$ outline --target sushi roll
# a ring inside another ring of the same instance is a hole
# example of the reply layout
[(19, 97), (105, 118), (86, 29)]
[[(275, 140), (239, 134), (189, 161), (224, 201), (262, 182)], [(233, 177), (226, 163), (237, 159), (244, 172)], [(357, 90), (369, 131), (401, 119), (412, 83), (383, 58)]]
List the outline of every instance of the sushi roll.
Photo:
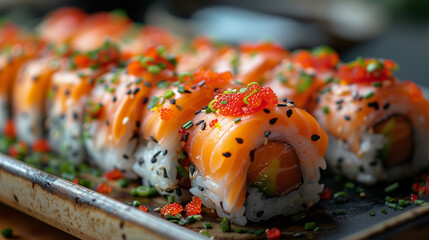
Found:
[(238, 59), (237, 82), (239, 82), (245, 86), (252, 82), (257, 82), (261, 84), (268, 80), (266, 74), (276, 67), (281, 61), (289, 56), (288, 51), (281, 46), (275, 43), (267, 42), (261, 43), (245, 43), (240, 46)]
[(177, 69), (178, 72), (181, 73), (191, 72), (201, 68), (208, 69), (210, 68), (218, 56), (218, 50), (214, 43), (209, 38), (203, 37), (198, 37), (192, 40), (189, 47), (184, 47), (176, 52), (172, 51), (179, 56), (179, 59)]
[[(111, 13), (97, 13), (87, 18), (83, 19), (73, 11), (64, 13), (58, 17), (56, 14), (51, 14), (59, 26), (47, 23), (46, 27), (53, 27), (53, 29), (60, 29), (66, 27), (70, 27), (68, 19), (77, 17), (80, 21), (74, 25), (74, 31), (63, 31), (60, 33), (71, 34), (62, 36), (63, 43), (69, 46), (70, 50), (57, 52), (55, 49), (49, 48), (39, 57), (27, 62), (20, 70), (17, 80), (14, 96), (13, 106), (14, 114), (14, 120), (18, 130), (17, 134), (19, 138), (30, 144), (45, 135), (43, 122), (46, 117), (46, 97), (51, 86), (52, 75), (59, 70), (67, 68), (70, 62), (68, 58), (71, 52), (78, 52), (90, 54), (98, 48), (102, 47), (105, 43), (106, 38), (116, 39), (118, 34), (123, 34), (118, 29), (129, 26), (124, 23), (126, 20), (114, 18)], [(59, 41), (57, 36), (52, 42)]]
[(174, 70), (174, 66), (175, 60), (169, 59), (161, 55), (155, 47), (151, 47), (145, 52), (144, 56), (130, 62), (126, 68), (118, 69), (105, 75), (98, 79), (95, 87), (92, 91), (86, 109), (86, 115), (83, 127), (85, 148), (88, 153), (90, 161), (105, 171), (116, 169), (120, 171), (128, 178), (136, 178), (137, 176), (131, 169), (134, 162), (134, 155), (135, 149), (139, 141), (139, 129), (140, 129), (143, 110), (149, 103), (150, 93), (153, 87), (163, 80), (168, 82), (177, 79)]
[(317, 96), (322, 88), (332, 81), (334, 72), (339, 61), (339, 56), (334, 50), (328, 47), (318, 47), (311, 51), (307, 50), (301, 50), (293, 53), (290, 59), (285, 59), (270, 73), (271, 77), (269, 79), (264, 85), (272, 88), (280, 100), (287, 99), (293, 100), (294, 104), (299, 107), (305, 109), (310, 112), (314, 109)]
[(133, 168), (136, 173), (143, 179), (143, 184), (149, 186), (153, 186), (163, 195), (175, 196), (175, 200), (179, 202), (183, 199), (186, 199), (185, 192), (180, 188), (190, 182), (187, 173), (189, 164), (181, 148), (187, 138), (186, 130), (193, 124), (191, 120), (196, 113), (200, 112), (203, 107), (208, 105), (213, 98), (218, 88), (227, 88), (232, 80), (233, 75), (229, 72), (218, 73), (208, 70), (200, 69), (191, 74), (181, 75), (179, 84), (174, 84), (170, 88), (164, 89), (158, 89), (153, 92), (142, 121), (141, 134), (144, 140), (137, 149), (135, 156), (136, 162)]
[(239, 90), (227, 91), (217, 95), (211, 103), (208, 111), (197, 114), (192, 121), (197, 124), (186, 131), (189, 135), (184, 147), (191, 164), (189, 172), (191, 181), (191, 193), (201, 198), (204, 205), (209, 208), (215, 208), (217, 213), (221, 217), (227, 217), (237, 224), (244, 225), (249, 221), (257, 222), (269, 219), (278, 215), (290, 215), (310, 207), (319, 201), (319, 194), (323, 189), (323, 185), (319, 184), (320, 170), (326, 168), (324, 157), (328, 139), (323, 129), (310, 114), (290, 103), (278, 104), (277, 97), (270, 88), (252, 84)]
[(48, 102), (46, 128), (48, 131), (48, 138), (51, 148), (63, 157), (76, 164), (82, 163), (85, 159), (85, 155), (84, 146), (82, 140), (82, 127), (84, 116), (84, 110), (95, 81), (99, 76), (118, 66), (120, 61), (120, 56), (119, 49), (114, 45), (107, 41), (104, 45), (98, 49), (85, 54), (75, 54), (69, 58), (68, 67), (53, 74), (52, 79), (51, 88), (48, 92)]
[(392, 74), (398, 67), (393, 61), (378, 59), (367, 59), (359, 58), (352, 62), (340, 65), (337, 74), (337, 80), (322, 91), (314, 115), (327, 132), (330, 140), (326, 156), (327, 162), (333, 170), (343, 174), (349, 178), (365, 184), (372, 184), (382, 181), (392, 181), (415, 173), (424, 168), (429, 166), (429, 104), (422, 92), (415, 84), (408, 81), (401, 82)]

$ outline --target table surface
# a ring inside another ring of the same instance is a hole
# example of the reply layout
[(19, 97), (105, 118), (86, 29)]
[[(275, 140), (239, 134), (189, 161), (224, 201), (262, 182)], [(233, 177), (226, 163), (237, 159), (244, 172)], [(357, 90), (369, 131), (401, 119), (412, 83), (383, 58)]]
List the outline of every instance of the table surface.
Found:
[[(73, 236), (66, 233), (51, 226), (33, 218), (20, 212), (1, 203), (0, 204), (0, 229), (8, 228), (12, 228), (14, 235), (13, 239), (26, 240), (37, 240), (41, 239), (46, 240), (73, 240), (78, 239)], [(5, 239), (1, 236), (0, 234), (0, 239)]]

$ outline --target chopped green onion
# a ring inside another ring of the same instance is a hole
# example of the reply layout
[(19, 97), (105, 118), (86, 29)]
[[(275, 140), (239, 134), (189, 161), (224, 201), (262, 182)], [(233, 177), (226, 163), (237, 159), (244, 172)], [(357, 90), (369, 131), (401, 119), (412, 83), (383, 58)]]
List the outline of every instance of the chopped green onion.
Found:
[(185, 91), (184, 86), (183, 85), (179, 85), (178, 88), (178, 92), (180, 93), (184, 93)]
[(358, 57), (355, 61), (357, 62), (359, 66), (364, 66), (365, 65), (365, 61), (364, 58), (360, 57)]
[(164, 89), (170, 86), (171, 84), (171, 83), (164, 80), (157, 82), (156, 84), (158, 88), (163, 89)]
[(158, 193), (156, 189), (152, 187), (144, 186), (140, 186), (136, 188), (136, 194), (141, 197), (152, 197), (157, 195)]
[(297, 87), (297, 89), (299, 93), (303, 93), (308, 90), (308, 88), (312, 85), (313, 81), (313, 77), (310, 75), (303, 72), (301, 72), (299, 78), (299, 83)]
[(168, 220), (180, 220), (181, 216), (179, 213), (178, 216), (168, 215), (164, 215), (165, 219)]
[(346, 192), (340, 191), (342, 192), (338, 192), (333, 195), (333, 197), (336, 203), (343, 203), (348, 201), (348, 194)]
[(385, 200), (387, 203), (391, 203), (395, 201), (395, 199), (389, 196), (387, 196), (386, 195)]
[(163, 95), (165, 97), (163, 98), (169, 99), (175, 95), (174, 91), (173, 91), (170, 89), (169, 89), (165, 91)]
[(373, 95), (374, 97), (374, 93), (375, 92), (371, 91), (369, 92), (363, 96), (367, 99), (368, 99), (372, 97)]
[(241, 93), (243, 93), (247, 91), (247, 88), (242, 88), (238, 91)]
[(234, 121), (236, 123), (240, 122), (241, 120), (241, 118), (235, 118)]
[(135, 84), (138, 84), (142, 82), (143, 81), (141, 77), (140, 77), (136, 79)]
[(93, 186), (93, 182), (91, 180), (83, 179), (79, 179), (78, 181), (79, 185), (83, 186), (87, 188), (91, 188)]
[(386, 203), (387, 207), (395, 209), (397, 208), (397, 204), (393, 203), (387, 203), (387, 205)]
[(200, 230), (199, 234), (203, 235), (210, 238), (210, 235), (207, 230)]
[(315, 232), (318, 232), (320, 228), (319, 227), (316, 227), (316, 229), (315, 227), (313, 231)]
[(355, 184), (352, 182), (346, 182), (344, 186), (345, 189), (354, 189), (355, 188)]
[(381, 87), (382, 86), (382, 82), (374, 82), (372, 85), (375, 87)]
[(321, 92), (322, 95), (332, 91), (331, 87), (330, 87), (323, 89)]
[(368, 73), (369, 72), (370, 73), (376, 70), (383, 68), (383, 67), (380, 63), (376, 62), (371, 62), (373, 63), (368, 64), (366, 69)]
[(374, 211), (370, 211), (369, 214), (371, 216), (375, 216), (375, 212)]
[(246, 100), (254, 94), (254, 93), (258, 92), (259, 89), (254, 89), (250, 94), (243, 98), (243, 102), (247, 104), (249, 104), (248, 100)]
[(147, 69), (150, 73), (155, 74), (153, 75), (160, 74), (158, 73), (162, 70), (160, 66), (156, 65), (150, 65)]
[(175, 201), (175, 196), (169, 195), (167, 198), (168, 202), (170, 203), (174, 203)]
[(13, 236), (13, 230), (10, 228), (4, 228), (6, 229), (2, 229), (1, 233), (4, 238), (12, 238)]
[(122, 188), (126, 188), (129, 184), (129, 181), (127, 179), (121, 178), (118, 180), (118, 186)]
[(426, 202), (423, 200), (416, 200), (413, 202), (417, 205), (422, 205)]
[(131, 188), (130, 194), (133, 196), (137, 196), (138, 194), (137, 195), (137, 190), (138, 189), (134, 188), (132, 190)]
[(381, 211), (383, 214), (387, 214), (387, 210), (386, 209), (382, 209)]
[(227, 232), (231, 231), (231, 225), (229, 219), (225, 217), (224, 216), (219, 226), (222, 231), (223, 232)]
[(277, 75), (277, 79), (280, 83), (285, 84), (287, 83), (287, 79), (284, 77), (282, 73), (280, 73)]
[(264, 229), (259, 229), (261, 230), (256, 230), (253, 234), (257, 236), (259, 236), (263, 234), (263, 232), (264, 234), (266, 230)]
[(242, 228), (237, 228), (233, 230), (235, 231), (234, 232), (238, 233), (242, 233), (247, 232)]
[[(176, 169), (177, 171), (182, 177), (187, 178), (189, 177), (189, 173), (182, 165), (178, 165), (177, 167), (176, 165)], [(185, 156), (184, 157), (185, 159)]]
[(155, 59), (151, 57), (145, 57), (140, 60), (142, 61), (140, 61), (143, 67), (147, 67), (147, 62), (151, 61), (150, 62), (156, 61), (155, 60)]
[(115, 88), (107, 86), (106, 85), (105, 91), (111, 93), (113, 93), (115, 90)]
[(305, 212), (301, 212), (301, 213), (296, 214), (291, 217), (292, 222), (296, 223), (299, 222), (300, 222), (306, 219), (307, 218), (307, 214)]
[(182, 128), (185, 128), (187, 130), (194, 126), (194, 124), (191, 120), (182, 125)]
[(212, 225), (210, 223), (206, 222), (205, 222), (201, 225), (206, 229), (211, 229), (212, 227)]
[(304, 230), (308, 231), (309, 230), (314, 230), (315, 226), (316, 228), (315, 222), (307, 222), (306, 224), (305, 222), (304, 229)]
[[(216, 112), (216, 108), (215, 110), (212, 106), (212, 104), (217, 100), (216, 99), (212, 100), (208, 105), (208, 108), (207, 109), (210, 109), (211, 112)], [(207, 110), (206, 111), (207, 114)]]
[(390, 193), (398, 189), (399, 187), (399, 183), (397, 182), (395, 183), (394, 183), (390, 185), (384, 189), (385, 193)]
[(398, 202), (399, 206), (404, 207), (408, 206), (407, 205), (405, 200), (403, 199), (399, 199)]
[(357, 187), (356, 190), (356, 192), (360, 193), (364, 192), (364, 189), (361, 187)]
[(330, 107), (326, 106), (324, 107), (323, 108), (323, 113), (325, 114), (329, 114), (329, 108)]
[(259, 87), (259, 83), (257, 82), (252, 82), (248, 84), (247, 83), (247, 88), (248, 88), (252, 85), (258, 85)]
[(182, 81), (183, 77), (187, 76), (191, 77), (192, 81), (193, 79), (193, 74), (191, 73), (183, 73), (179, 74), (179, 78), (178, 76), (179, 81), (183, 82)]
[(184, 151), (182, 149), (179, 153), (179, 154), (178, 158), (181, 159), (185, 159), (186, 157), (186, 155)]
[(225, 101), (221, 101), (220, 103), (225, 105), (226, 104), (228, 103), (228, 100), (223, 100)]
[(140, 201), (136, 200), (134, 200), (132, 204), (134, 207), (140, 207), (141, 205)]
[(158, 104), (159, 98), (160, 97), (152, 96), (149, 102), (148, 107), (149, 110), (153, 109)]

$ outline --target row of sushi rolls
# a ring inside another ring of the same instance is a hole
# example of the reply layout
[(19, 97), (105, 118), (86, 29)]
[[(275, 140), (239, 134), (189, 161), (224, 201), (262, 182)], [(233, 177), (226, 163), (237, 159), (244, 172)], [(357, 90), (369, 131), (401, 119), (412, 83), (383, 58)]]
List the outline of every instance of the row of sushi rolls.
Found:
[(415, 174), (429, 166), (429, 103), (421, 90), (414, 82), (398, 80), (393, 73), (399, 68), (396, 63), (388, 59), (360, 58), (344, 64), (333, 49), (326, 46), (291, 52), (274, 42), (244, 43), (238, 46), (221, 44), (205, 37), (185, 40), (159, 27), (137, 25), (125, 16), (112, 11), (88, 14), (77, 8), (65, 7), (49, 13), (33, 31), (25, 31), (8, 21), (3, 21), (0, 28), (0, 131), (4, 132), (8, 125), (14, 124), (18, 138), (30, 146), (40, 139), (46, 139), (54, 152), (76, 164), (87, 161), (105, 171), (118, 170), (128, 179), (142, 179), (142, 184), (153, 187), (163, 196), (174, 196), (176, 202), (187, 202), (193, 195), (201, 198), (203, 205), (216, 210), (217, 214), (239, 225), (266, 220), (278, 215), (291, 215), (316, 204), (324, 187), (320, 182), (320, 169), (330, 169), (362, 184), (374, 184), (381, 181), (391, 181)]

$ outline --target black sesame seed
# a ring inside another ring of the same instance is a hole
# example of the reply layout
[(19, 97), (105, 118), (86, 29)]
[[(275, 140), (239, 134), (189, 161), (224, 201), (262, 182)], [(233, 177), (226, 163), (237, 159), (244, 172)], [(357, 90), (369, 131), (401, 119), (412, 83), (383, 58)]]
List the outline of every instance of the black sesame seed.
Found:
[(198, 188), (200, 191), (204, 191), (204, 187), (200, 186), (198, 186)]
[(129, 156), (125, 154), (123, 154), (123, 158), (128, 159), (129, 159)]
[(242, 144), (244, 142), (242, 138), (236, 138), (237, 143)]
[(380, 109), (379, 108), (379, 106), (378, 102), (374, 101), (376, 102), (372, 102), (368, 103), (368, 107), (372, 107), (376, 110)]
[(359, 93), (356, 91), (354, 91), (352, 95), (353, 100), (355, 100), (359, 97)]
[(280, 104), (282, 103), (276, 105), (279, 107), (286, 107), (288, 105), (286, 104)]
[(166, 154), (167, 156), (168, 151), (169, 150), (165, 149), (162, 154), (165, 156)]
[(359, 168), (360, 172), (364, 173), (362, 172), (364, 172), (364, 167), (361, 165)]
[(266, 109), (263, 109), (264, 112), (268, 114), (270, 113), (270, 110)]
[(224, 208), (223, 207), (223, 203), (224, 202), (220, 201), (220, 205), (223, 210)]
[(363, 96), (359, 96), (358, 101), (361, 101), (363, 98)]
[(184, 142), (187, 142), (189, 135), (188, 131), (187, 133), (184, 134), (183, 139)]
[(195, 124), (197, 126), (204, 122), (204, 120), (201, 120), (199, 121)]
[(114, 102), (116, 102), (117, 98), (115, 95), (112, 100)]
[(337, 159), (337, 161), (340, 165), (342, 163), (344, 159), (341, 157)]
[(351, 118), (349, 115), (344, 115), (344, 119), (348, 121), (352, 119)]
[(151, 83), (150, 83), (146, 81), (144, 84), (146, 85), (144, 86), (151, 87)]
[(173, 98), (168, 101), (173, 105), (177, 104), (176, 103), (176, 100)]
[(109, 124), (109, 120), (106, 120), (105, 123), (108, 127)]
[(133, 93), (134, 95), (138, 93), (140, 89), (138, 88), (136, 88)]
[(136, 126), (137, 128), (140, 127), (140, 122), (138, 121), (136, 121)]
[(192, 163), (189, 168), (190, 174), (193, 175), (195, 171), (195, 167)]
[(230, 152), (226, 152), (221, 154), (226, 157), (230, 157), (231, 155), (231, 153)]
[(188, 94), (193, 92), (189, 91), (191, 90), (185, 90), (184, 93), (188, 93)]
[(152, 158), (151, 161), (151, 163), (156, 163), (157, 162), (157, 158)]
[(191, 89), (196, 89), (196, 86), (191, 86)]
[(339, 104), (341, 104), (345, 101), (342, 99), (338, 100), (334, 103)]
[(383, 107), (384, 110), (386, 110), (390, 107), (390, 103), (386, 103)]
[(337, 105), (336, 110), (339, 111), (342, 109), (342, 105)]
[(194, 114), (196, 115), (200, 113), (201, 111), (202, 110), (197, 110)]
[(150, 136), (150, 138), (153, 142), (158, 143), (158, 141), (152, 136)]
[(206, 128), (206, 123), (204, 121), (202, 124), (201, 130), (205, 130)]
[(203, 106), (202, 109), (204, 110), (208, 108), (208, 106)]
[(287, 98), (282, 98), (283, 103), (284, 102), (287, 102)]
[(163, 172), (164, 179), (165, 178), (169, 179), (168, 178), (168, 177), (166, 169), (164, 167)]
[(361, 111), (362, 111), (362, 107), (361, 107), (357, 109), (356, 112), (357, 113)]
[(377, 164), (377, 160), (372, 161), (370, 162), (370, 166), (376, 166)]
[(144, 106), (148, 101), (148, 97), (145, 97), (143, 100), (142, 104), (143, 103)]
[(294, 105), (294, 102), (289, 100), (288, 99), (287, 103), (290, 104)]
[(255, 149), (251, 151), (250, 152), (249, 154), (251, 162), (255, 161), (254, 160), (255, 155), (254, 157), (255, 153)]
[(311, 140), (314, 141), (316, 141), (320, 139), (320, 136), (316, 134), (314, 134), (311, 136)]
[(156, 152), (153, 156), (153, 158), (159, 157), (157, 156), (160, 155), (162, 151), (160, 151)]
[(182, 194), (180, 187), (176, 189), (176, 195), (180, 197)]
[(131, 89), (127, 90), (126, 94), (128, 95), (131, 94)]
[(76, 121), (78, 118), (78, 114), (75, 112), (73, 112), (73, 117)]
[(65, 95), (68, 96), (70, 95), (70, 90), (67, 89), (65, 92)]
[(138, 162), (139, 166), (143, 165), (144, 163), (144, 159), (143, 158), (139, 158)]
[(175, 190), (172, 190), (169, 188), (168, 187), (165, 191), (165, 192), (170, 193), (171, 193)]
[(37, 81), (39, 77), (39, 76), (36, 75), (32, 77), (33, 82)]
[(262, 216), (264, 213), (264, 211), (258, 211), (257, 213), (257, 217), (262, 217)]
[(270, 119), (269, 123), (272, 125), (274, 125), (278, 119), (279, 118), (273, 118), (271, 119)]
[(264, 134), (265, 137), (268, 137), (271, 133), (271, 131), (266, 131)]
[(289, 119), (292, 115), (293, 113), (293, 110), (292, 109), (288, 109), (286, 112), (286, 113)]

